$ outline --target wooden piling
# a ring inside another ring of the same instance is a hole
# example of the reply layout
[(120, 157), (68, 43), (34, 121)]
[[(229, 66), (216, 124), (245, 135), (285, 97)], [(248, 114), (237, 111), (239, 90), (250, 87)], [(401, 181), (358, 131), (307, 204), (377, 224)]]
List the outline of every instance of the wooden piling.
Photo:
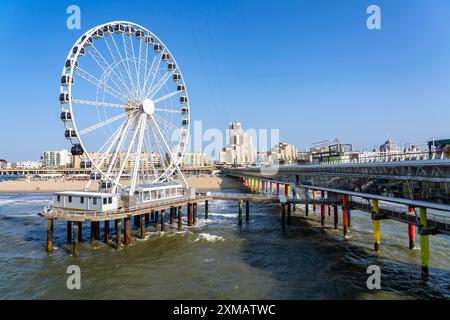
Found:
[(290, 225), (291, 223), (291, 203), (287, 203), (287, 225)]
[(78, 241), (81, 242), (82, 242), (82, 232), (83, 226), (82, 222), (79, 222), (78, 227)]
[(72, 223), (71, 221), (67, 221), (67, 243), (70, 243), (72, 240)]
[(183, 207), (179, 206), (177, 212), (178, 210), (178, 217), (177, 215), (178, 223), (178, 230), (182, 230), (182, 208)]
[(195, 224), (197, 219), (197, 203), (193, 203), (193, 224)]
[(208, 218), (209, 210), (208, 204), (209, 206), (208, 200), (205, 200), (205, 220), (209, 219)]
[(52, 251), (53, 253), (53, 233), (54, 223), (53, 219), (48, 219), (47, 228), (47, 252), (51, 253)]
[(91, 221), (91, 231), (90, 238), (91, 246), (95, 248), (96, 247), (98, 246), (97, 235), (97, 228), (98, 222), (94, 221)]
[(284, 229), (285, 226), (285, 224), (286, 220), (285, 222), (286, 209), (286, 205), (285, 203), (281, 203), (281, 224)]
[(324, 226), (325, 218), (325, 207), (322, 203), (321, 208), (321, 225)]
[(104, 223), (104, 239), (103, 237), (104, 243), (108, 243), (110, 238), (110, 225), (109, 220), (105, 220)]
[(174, 224), (175, 216), (174, 207), (170, 207), (170, 224), (172, 225)]
[(158, 211), (155, 211), (154, 214), (154, 225), (156, 229), (158, 222)]
[(309, 204), (305, 204), (305, 216), (308, 216), (309, 212)]
[(246, 223), (249, 223), (250, 221), (250, 208), (249, 201), (246, 201)]
[(134, 227), (136, 230), (139, 229), (140, 225), (140, 217), (137, 215), (132, 218), (134, 218), (134, 222), (133, 223)]
[(146, 216), (149, 214), (144, 214), (139, 217), (141, 217), (140, 226), (140, 237), (141, 239), (145, 239), (145, 230), (146, 220)]
[(335, 205), (333, 206), (334, 218), (334, 229), (338, 229), (338, 209), (337, 205)]
[(115, 244), (115, 250), (120, 249), (121, 245), (121, 219), (116, 219), (115, 222), (116, 239)]
[(241, 200), (239, 200), (239, 204), (238, 215), (239, 225), (242, 225), (242, 211), (243, 201)]
[(165, 209), (164, 209), (162, 210), (161, 211), (161, 222), (160, 220), (161, 227), (161, 231), (164, 231), (165, 223)]
[(129, 215), (128, 217), (124, 218), (124, 245), (127, 246), (131, 244), (131, 219)]
[(193, 208), (192, 203), (189, 203), (187, 204), (188, 208), (188, 226), (192, 226), (193, 222)]
[(154, 221), (155, 219), (155, 215), (154, 210), (151, 210), (150, 217), (151, 217), (151, 221)]
[(74, 222), (73, 225), (73, 235), (72, 250), (72, 254), (74, 257), (78, 256), (78, 246), (79, 236), (80, 222)]
[(149, 220), (149, 218), (150, 214), (148, 213), (146, 213), (145, 216), (145, 226), (148, 226)]

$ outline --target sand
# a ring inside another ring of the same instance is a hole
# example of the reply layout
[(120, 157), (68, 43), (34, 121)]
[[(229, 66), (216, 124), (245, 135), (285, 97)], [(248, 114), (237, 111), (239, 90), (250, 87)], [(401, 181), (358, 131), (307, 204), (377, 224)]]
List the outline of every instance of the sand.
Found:
[[(82, 191), (87, 182), (85, 181), (63, 181), (59, 179), (43, 181), (29, 181), (25, 180), (15, 181), (4, 181), (0, 182), (0, 193), (17, 193), (21, 192), (25, 193), (32, 192), (45, 192), (68, 191)], [(225, 177), (213, 177), (205, 175), (206, 176), (190, 176), (186, 178), (190, 187), (196, 188), (200, 191), (228, 189), (238, 189), (242, 187), (240, 183), (232, 179)], [(94, 182), (89, 186), (89, 191), (98, 191), (98, 184)]]

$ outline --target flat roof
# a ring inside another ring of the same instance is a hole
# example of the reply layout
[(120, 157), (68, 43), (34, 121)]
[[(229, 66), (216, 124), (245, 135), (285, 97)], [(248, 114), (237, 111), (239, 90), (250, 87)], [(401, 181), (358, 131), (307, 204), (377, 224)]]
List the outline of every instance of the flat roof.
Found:
[(90, 197), (108, 197), (119, 196), (119, 194), (113, 193), (92, 192), (77, 191), (64, 191), (60, 192), (55, 192), (52, 194), (57, 195), (77, 196)]

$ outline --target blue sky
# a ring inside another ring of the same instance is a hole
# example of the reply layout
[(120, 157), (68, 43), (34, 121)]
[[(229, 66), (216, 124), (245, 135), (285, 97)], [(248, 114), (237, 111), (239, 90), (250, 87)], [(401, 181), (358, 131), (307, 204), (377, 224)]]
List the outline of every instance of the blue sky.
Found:
[[(59, 78), (67, 52), (75, 40), (90, 27), (112, 20), (129, 20), (146, 26), (166, 43), (183, 69), (191, 100), (191, 120), (203, 120), (203, 127), (225, 129), (229, 121), (240, 120), (246, 128), (279, 128), (282, 141), (293, 143), (303, 150), (316, 141), (338, 138), (359, 148), (370, 148), (381, 143), (388, 137), (398, 142), (421, 143), (432, 137), (450, 138), (450, 2), (445, 0), (381, 0), (209, 1), (2, 1), (0, 5), (3, 44), (0, 51), (0, 81), (1, 85), (0, 120), (0, 157), (11, 161), (38, 158), (42, 150), (68, 148), (59, 119)], [(382, 30), (371, 31), (366, 28), (366, 8), (371, 4), (380, 5), (382, 12)], [(66, 7), (75, 3), (81, 7), (81, 30), (67, 30), (66, 25)]]

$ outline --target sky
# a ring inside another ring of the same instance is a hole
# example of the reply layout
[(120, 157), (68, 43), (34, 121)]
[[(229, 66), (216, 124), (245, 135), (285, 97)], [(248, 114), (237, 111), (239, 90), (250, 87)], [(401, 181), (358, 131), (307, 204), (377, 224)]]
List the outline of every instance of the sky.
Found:
[[(2, 36), (3, 43), (0, 52), (0, 157), (10, 161), (38, 159), (43, 150), (57, 150), (71, 147), (63, 136), (64, 130), (59, 118), (60, 108), (58, 101), (60, 75), (68, 51), (79, 36), (91, 27), (113, 20), (129, 20), (145, 26), (158, 36), (172, 51), (183, 71), (191, 102), (191, 121), (203, 120), (203, 129), (216, 128), (225, 131), (229, 121), (241, 121), (245, 129), (280, 129), (280, 141), (291, 143), (303, 150), (318, 141), (337, 138), (344, 142), (353, 144), (355, 149), (372, 148), (390, 138), (399, 143), (421, 144), (433, 137), (450, 138), (450, 0), (302, 0), (290, 1), (284, 0), (148, 1), (3, 1), (0, 5)], [(370, 30), (366, 27), (367, 7), (376, 3), (381, 9), (381, 30)], [(70, 30), (66, 28), (67, 6), (77, 4), (81, 10), (81, 30)]]

